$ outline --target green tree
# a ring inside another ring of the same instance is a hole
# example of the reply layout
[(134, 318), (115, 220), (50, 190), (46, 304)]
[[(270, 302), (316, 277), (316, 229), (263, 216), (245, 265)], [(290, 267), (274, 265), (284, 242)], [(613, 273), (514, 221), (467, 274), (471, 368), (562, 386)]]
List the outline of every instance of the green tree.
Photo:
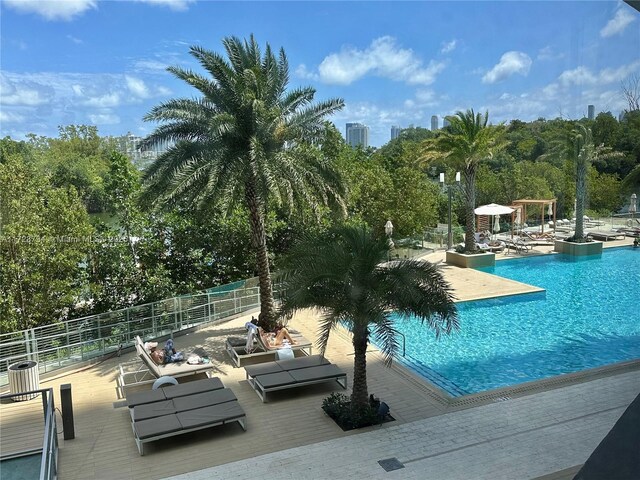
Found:
[(64, 320), (75, 305), (81, 292), (84, 275), (81, 266), (93, 231), (84, 208), (74, 189), (52, 188), (44, 177), (19, 155), (7, 155), (0, 161), (0, 329), (1, 333), (53, 323)]
[(323, 354), (332, 330), (342, 324), (351, 332), (354, 351), (354, 371), (351, 404), (356, 411), (366, 407), (368, 400), (366, 369), (366, 352), (371, 334), (375, 335), (387, 363), (391, 363), (399, 348), (399, 336), (394, 324), (394, 312), (413, 317), (425, 324), (438, 335), (442, 332), (449, 333), (458, 326), (457, 313), (450, 288), (435, 265), (424, 261), (406, 260), (385, 263), (390, 246), (384, 236), (375, 237), (368, 228), (353, 226), (340, 226), (333, 229), (323, 238), (308, 237), (292, 249), (281, 273), (285, 295), (282, 302), (281, 315), (287, 317), (302, 308), (321, 308), (318, 343)]
[(269, 200), (292, 207), (296, 203), (318, 204), (341, 199), (341, 185), (332, 164), (321, 156), (309, 155), (297, 156), (297, 145), (318, 140), (323, 133), (325, 118), (343, 107), (343, 100), (334, 99), (313, 104), (315, 90), (310, 87), (287, 90), (289, 74), (288, 60), (282, 48), (277, 58), (267, 43), (264, 56), (253, 36), (246, 42), (232, 36), (222, 40), (228, 60), (216, 53), (194, 46), (189, 51), (212, 78), (176, 66), (168, 70), (203, 94), (198, 99), (174, 99), (153, 108), (144, 120), (164, 123), (146, 139), (146, 144), (171, 141), (176, 143), (146, 171), (146, 198), (159, 203), (173, 202), (180, 199), (199, 205), (220, 201), (224, 206), (233, 206), (243, 201), (247, 207), (259, 279), (261, 311), (269, 328), (276, 322), (265, 228), (265, 211)]
[(483, 116), (479, 113), (475, 114), (472, 108), (464, 112), (458, 111), (455, 116), (447, 117), (450, 123), (449, 128), (433, 139), (424, 141), (423, 159), (427, 162), (443, 158), (455, 167), (460, 169), (463, 175), (463, 190), (466, 204), (465, 217), (465, 251), (470, 252), (475, 251), (475, 217), (474, 212), (476, 197), (476, 176), (478, 165), (506, 147), (507, 143), (504, 138), (505, 129), (503, 125), (494, 126), (488, 125), (488, 111)]

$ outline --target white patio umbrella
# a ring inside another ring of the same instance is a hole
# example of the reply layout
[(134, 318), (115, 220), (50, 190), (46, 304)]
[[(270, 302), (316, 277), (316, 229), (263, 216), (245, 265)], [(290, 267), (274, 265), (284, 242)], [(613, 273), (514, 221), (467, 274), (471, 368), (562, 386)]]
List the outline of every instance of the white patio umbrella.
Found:
[(496, 234), (499, 232), (500, 232), (500, 226), (499, 215), (495, 215), (494, 218), (493, 233)]
[(553, 215), (553, 209), (552, 204), (551, 202), (548, 206), (547, 215), (551, 218)]
[(486, 215), (490, 216), (508, 214), (512, 213), (515, 210), (506, 206), (495, 204), (487, 204), (489, 205), (484, 205), (476, 208), (473, 212), (477, 215)]

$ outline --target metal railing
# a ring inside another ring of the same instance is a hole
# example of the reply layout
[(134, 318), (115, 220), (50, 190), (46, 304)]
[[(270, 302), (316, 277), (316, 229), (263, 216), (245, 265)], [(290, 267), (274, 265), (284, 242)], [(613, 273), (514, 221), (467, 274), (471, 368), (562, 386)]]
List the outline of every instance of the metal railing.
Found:
[(240, 283), (230, 284), (238, 288), (227, 290), (222, 286), (200, 294), (181, 296), (124, 309), (6, 334), (0, 335), (0, 387), (8, 383), (7, 371), (10, 364), (29, 359), (38, 362), (39, 373), (44, 373), (107, 354), (117, 352), (120, 348), (132, 345), (136, 335), (146, 338), (159, 337), (253, 309), (259, 305), (259, 290), (257, 286), (249, 287), (251, 280)]
[[(42, 396), (44, 419), (44, 427), (43, 444), (41, 452), (40, 474), (39, 480), (52, 480), (57, 478), (58, 448), (57, 425), (55, 415), (54, 397), (52, 388), (29, 391), (3, 395), (0, 398), (2, 400), (10, 399), (14, 397), (35, 394), (41, 394)], [(37, 450), (27, 452), (30, 454), (35, 454), (39, 452)], [(4, 406), (3, 408), (12, 408)], [(16, 453), (11, 456), (16, 456)]]

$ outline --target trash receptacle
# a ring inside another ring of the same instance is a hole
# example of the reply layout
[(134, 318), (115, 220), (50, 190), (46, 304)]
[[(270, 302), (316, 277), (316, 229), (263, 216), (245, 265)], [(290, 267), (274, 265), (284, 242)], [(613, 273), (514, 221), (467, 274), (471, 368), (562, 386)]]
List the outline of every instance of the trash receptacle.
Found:
[[(31, 391), (39, 389), (39, 374), (37, 362), (33, 361), (23, 361), (12, 364), (8, 368), (8, 376), (10, 393), (13, 394)], [(12, 397), (12, 401), (22, 401), (29, 400), (38, 396), (38, 394), (31, 394)]]

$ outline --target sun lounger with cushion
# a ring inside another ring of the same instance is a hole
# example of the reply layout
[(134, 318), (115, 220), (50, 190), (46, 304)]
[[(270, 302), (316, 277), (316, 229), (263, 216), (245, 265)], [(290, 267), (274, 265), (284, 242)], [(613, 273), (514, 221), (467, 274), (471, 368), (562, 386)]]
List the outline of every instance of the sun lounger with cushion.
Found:
[(223, 385), (219, 378), (211, 378), (145, 392), (132, 393), (127, 400), (135, 439), (140, 455), (144, 455), (144, 443), (237, 421), (245, 431), (245, 414), (234, 393)]
[(595, 239), (602, 240), (606, 241), (615, 240), (619, 238), (623, 239), (625, 238), (625, 234), (621, 232), (611, 232), (595, 230), (590, 230), (584, 233), (588, 234), (587, 235), (592, 237)]
[[(247, 353), (245, 343), (233, 338), (228, 338), (225, 344), (225, 348), (235, 367), (241, 367), (243, 362), (249, 359), (267, 356), (275, 358), (278, 348), (266, 348), (259, 340), (259, 335), (256, 335), (255, 349)], [(312, 343), (302, 335), (292, 330), (288, 330), (295, 343), (289, 347), (295, 352), (298, 351), (307, 356), (312, 355)]]
[(346, 373), (320, 355), (314, 355), (287, 360), (279, 361), (245, 367), (247, 381), (256, 392), (263, 402), (267, 402), (266, 396), (268, 392), (293, 388), (319, 383), (335, 381), (343, 388), (347, 389), (347, 378)]
[(181, 362), (158, 365), (152, 360), (150, 355), (146, 350), (140, 337), (136, 335), (135, 342), (135, 346), (139, 359), (129, 364), (122, 364), (118, 366), (117, 390), (120, 397), (126, 397), (129, 388), (153, 383), (161, 377), (168, 376), (176, 378), (203, 373), (209, 376), (212, 369), (216, 367), (211, 363), (207, 363), (191, 365), (185, 361)]

